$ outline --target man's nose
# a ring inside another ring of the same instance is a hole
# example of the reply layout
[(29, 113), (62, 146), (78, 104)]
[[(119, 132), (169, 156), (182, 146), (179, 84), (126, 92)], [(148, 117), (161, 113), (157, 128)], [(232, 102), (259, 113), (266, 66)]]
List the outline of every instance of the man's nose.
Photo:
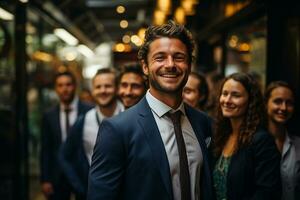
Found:
[(166, 62), (168, 63), (166, 63), (168, 67), (174, 67), (175, 65), (174, 60), (172, 56), (168, 56), (167, 61)]

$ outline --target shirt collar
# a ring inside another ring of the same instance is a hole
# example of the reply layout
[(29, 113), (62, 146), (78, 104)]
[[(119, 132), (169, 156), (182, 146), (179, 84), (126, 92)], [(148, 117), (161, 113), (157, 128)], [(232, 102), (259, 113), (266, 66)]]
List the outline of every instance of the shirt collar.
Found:
[(292, 140), (287, 131), (286, 130), (286, 134), (284, 143), (287, 144), (291, 144), (292, 142)]
[[(119, 113), (124, 111), (124, 109), (125, 109), (123, 104), (118, 100), (117, 99), (117, 104), (113, 114), (113, 116), (118, 115)], [(103, 119), (108, 118), (102, 114), (100, 110), (100, 107), (98, 106), (96, 106), (96, 110), (97, 114), (98, 115), (100, 119)]]
[(149, 89), (146, 94), (146, 99), (151, 109), (157, 116), (161, 117), (167, 113), (170, 112), (172, 113), (177, 111), (179, 110), (184, 114), (182, 115), (186, 115), (183, 102), (181, 102), (180, 106), (176, 109), (172, 109), (172, 108), (156, 98), (149, 92)]

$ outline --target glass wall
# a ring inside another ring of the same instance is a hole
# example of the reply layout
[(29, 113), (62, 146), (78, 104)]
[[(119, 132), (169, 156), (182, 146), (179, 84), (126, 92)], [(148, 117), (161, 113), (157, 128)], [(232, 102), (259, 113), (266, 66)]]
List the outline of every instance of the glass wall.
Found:
[(226, 57), (225, 74), (226, 76), (235, 72), (246, 72), (251, 73), (254, 77), (258, 79), (263, 89), (266, 77), (266, 58), (267, 54), (266, 49), (267, 44), (266, 17), (263, 17), (251, 23), (234, 29), (230, 31), (226, 40), (226, 46), (227, 50), (226, 53)]

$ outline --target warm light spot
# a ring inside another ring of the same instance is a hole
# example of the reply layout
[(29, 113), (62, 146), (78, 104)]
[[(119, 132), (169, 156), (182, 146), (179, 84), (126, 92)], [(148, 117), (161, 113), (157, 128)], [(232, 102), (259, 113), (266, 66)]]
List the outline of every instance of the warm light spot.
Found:
[(121, 20), (120, 23), (120, 27), (124, 29), (128, 27), (128, 21), (126, 20)]
[(247, 43), (242, 43), (241, 45), (240, 43), (239, 50), (242, 51), (249, 51), (250, 49), (250, 45)]
[(182, 7), (178, 7), (175, 12), (175, 17), (174, 17), (176, 22), (180, 24), (185, 24), (186, 20), (185, 22), (185, 13), (183, 8)]
[(130, 43), (130, 41), (131, 39), (129, 35), (125, 35), (122, 37), (122, 41), (125, 43)]
[(117, 13), (121, 14), (125, 12), (126, 8), (125, 10), (125, 7), (120, 5), (119, 7), (118, 5), (116, 9)]
[(125, 49), (125, 45), (123, 43), (119, 43), (115, 45), (115, 50), (118, 52), (123, 52)]

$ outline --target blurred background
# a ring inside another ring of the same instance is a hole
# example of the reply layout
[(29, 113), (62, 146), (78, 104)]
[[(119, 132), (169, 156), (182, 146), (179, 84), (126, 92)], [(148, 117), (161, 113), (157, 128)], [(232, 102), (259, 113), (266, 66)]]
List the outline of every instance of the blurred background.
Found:
[[(137, 61), (137, 52), (143, 41), (143, 36), (147, 27), (152, 24), (159, 25), (170, 19), (184, 25), (192, 32), (197, 44), (193, 66), (193, 70), (203, 72), (210, 82), (218, 75), (225, 76), (238, 71), (253, 73), (259, 80), (263, 89), (266, 84), (274, 80), (283, 80), (288, 82), (296, 89), (295, 93), (298, 100), (300, 92), (300, 4), (293, 1), (280, 1), (276, 3), (272, 1), (238, 0), (180, 0), (0, 0), (0, 161), (0, 200), (15, 200), (42, 199), (39, 186), (40, 123), (42, 112), (53, 104), (57, 99), (53, 87), (53, 75), (59, 71), (70, 70), (75, 73), (79, 83), (78, 93), (90, 88), (90, 80), (99, 68), (108, 67), (120, 68), (124, 64)], [(299, 120), (299, 106), (298, 106), (295, 118)]]

